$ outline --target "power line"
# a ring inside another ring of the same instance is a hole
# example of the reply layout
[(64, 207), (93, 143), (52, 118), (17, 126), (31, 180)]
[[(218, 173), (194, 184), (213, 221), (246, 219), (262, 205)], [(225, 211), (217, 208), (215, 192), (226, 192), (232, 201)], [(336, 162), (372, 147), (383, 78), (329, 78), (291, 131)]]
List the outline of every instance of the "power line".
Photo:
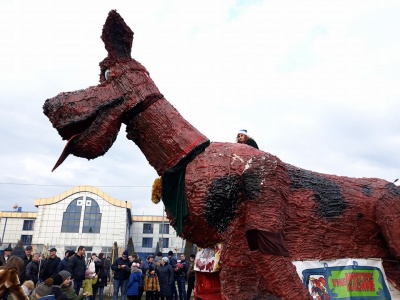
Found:
[[(6, 182), (4, 183), (0, 182), (0, 185), (19, 185), (24, 186), (28, 185), (33, 186), (52, 186), (65, 187), (69, 187), (72, 185), (65, 185), (47, 184), (43, 184), (25, 183), (12, 183)], [(111, 185), (113, 186), (103, 185), (96, 185), (96, 187), (100, 187), (115, 188), (144, 188), (142, 187), (148, 188), (152, 186), (137, 186), (133, 185), (117, 186)]]

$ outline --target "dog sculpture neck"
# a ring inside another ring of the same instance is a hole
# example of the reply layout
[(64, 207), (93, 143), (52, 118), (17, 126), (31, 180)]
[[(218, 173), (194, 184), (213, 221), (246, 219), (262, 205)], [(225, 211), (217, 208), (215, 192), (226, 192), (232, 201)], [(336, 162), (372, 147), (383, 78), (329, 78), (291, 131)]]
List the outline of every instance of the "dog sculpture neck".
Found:
[(154, 167), (160, 176), (167, 170), (177, 165), (189, 153), (198, 147), (210, 141), (179, 114), (179, 112), (163, 97), (157, 100), (138, 115), (133, 116), (127, 123), (127, 138), (135, 142), (147, 159), (150, 164)]

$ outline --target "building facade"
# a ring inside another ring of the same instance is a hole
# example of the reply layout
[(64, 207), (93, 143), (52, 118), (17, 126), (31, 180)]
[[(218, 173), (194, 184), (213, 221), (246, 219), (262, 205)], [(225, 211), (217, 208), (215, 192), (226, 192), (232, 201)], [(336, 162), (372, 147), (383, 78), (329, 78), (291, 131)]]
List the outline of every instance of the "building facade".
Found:
[(13, 248), (18, 246), (32, 245), (35, 252), (47, 254), (47, 250), (56, 247), (59, 256), (63, 257), (64, 250), (76, 250), (79, 245), (86, 247), (86, 254), (89, 258), (92, 253), (98, 253), (102, 252), (111, 257), (115, 250), (119, 256), (128, 246), (128, 240), (132, 238), (134, 251), (138, 253), (142, 258), (160, 251), (166, 253), (170, 250), (183, 253), (183, 240), (176, 236), (176, 232), (169, 224), (167, 219), (162, 216), (131, 216), (131, 202), (118, 200), (106, 194), (94, 186), (77, 186), (59, 195), (49, 198), (36, 199), (34, 204), (38, 208), (38, 212), (25, 212), (21, 211), (5, 212), (0, 212), (0, 223), (1, 243), (0, 250), (5, 248), (10, 244)]

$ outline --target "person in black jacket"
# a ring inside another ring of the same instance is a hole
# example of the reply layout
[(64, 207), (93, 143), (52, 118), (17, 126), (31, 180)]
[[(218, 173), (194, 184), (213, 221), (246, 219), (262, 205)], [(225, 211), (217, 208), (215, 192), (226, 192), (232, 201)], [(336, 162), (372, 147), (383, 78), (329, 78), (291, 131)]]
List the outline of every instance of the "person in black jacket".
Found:
[(104, 288), (107, 284), (107, 275), (104, 269), (103, 262), (102, 264), (101, 259), (99, 263), (97, 263), (95, 262), (96, 269), (96, 273), (98, 276), (97, 282), (93, 285), (93, 294), (92, 299), (96, 299), (97, 292), (99, 295), (99, 300), (103, 300), (104, 298)]
[(49, 255), (42, 264), (41, 273), (41, 278), (44, 280), (51, 277), (51, 275), (56, 274), (58, 273), (57, 269), (59, 264), (61, 260), (56, 254), (57, 252), (56, 248), (52, 248), (49, 250), (50, 254)]
[(76, 252), (72, 250), (68, 250), (65, 252), (65, 256), (63, 260), (61, 260), (57, 268), (58, 272), (63, 271), (67, 271), (70, 273), (72, 273), (72, 257), (75, 253)]
[(26, 267), (32, 260), (32, 247), (33, 246), (29, 245), (25, 247), (25, 253), (23, 257), (22, 258), (24, 262), (24, 269), (20, 276), (20, 283), (22, 284), (26, 279), (26, 275), (25, 273)]
[[(174, 274), (174, 279), (171, 285), (171, 289), (172, 293), (171, 298), (173, 300), (177, 300), (178, 296), (178, 294), (176, 286), (176, 282), (175, 271)], [(175, 269), (177, 264), (177, 260), (174, 256), (174, 255), (173, 251), (169, 251), (168, 254), (169, 263), (173, 269), (173, 270)]]
[(129, 255), (127, 250), (125, 250), (122, 255), (122, 257), (117, 258), (113, 264), (112, 264), (111, 268), (114, 272), (113, 285), (114, 290), (113, 293), (113, 300), (117, 300), (118, 298), (119, 289), (121, 289), (121, 299), (124, 300), (126, 299), (126, 291), (127, 283), (128, 283), (131, 271), (130, 269), (132, 263), (129, 261), (128, 256)]
[(83, 246), (79, 246), (77, 251), (75, 255), (73, 256), (71, 260), (72, 264), (72, 272), (71, 274), (73, 278), (74, 285), (74, 289), (77, 295), (78, 295), (83, 283), (83, 281), (85, 278), (86, 265), (85, 260), (85, 247)]
[(188, 268), (188, 266), (186, 262), (186, 258), (184, 254), (181, 254), (180, 258), (181, 258), (180, 262), (176, 264), (174, 271), (175, 272), (175, 276), (177, 283), (178, 287), (179, 299), (182, 300), (187, 300), (186, 297), (187, 297), (185, 287), (186, 283), (186, 279)]
[(28, 280), (33, 280), (35, 287), (38, 282), (39, 278), (39, 255), (38, 253), (34, 253), (32, 256), (32, 259), (30, 263), (26, 266), (25, 275), (25, 279)]

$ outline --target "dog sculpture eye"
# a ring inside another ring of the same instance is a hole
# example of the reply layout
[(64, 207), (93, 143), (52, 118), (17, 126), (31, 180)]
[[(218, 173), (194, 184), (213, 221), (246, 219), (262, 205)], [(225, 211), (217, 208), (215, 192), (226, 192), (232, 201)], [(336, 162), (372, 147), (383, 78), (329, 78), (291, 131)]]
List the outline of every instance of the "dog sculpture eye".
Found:
[(108, 80), (110, 76), (110, 71), (108, 68), (105, 72), (105, 79)]

